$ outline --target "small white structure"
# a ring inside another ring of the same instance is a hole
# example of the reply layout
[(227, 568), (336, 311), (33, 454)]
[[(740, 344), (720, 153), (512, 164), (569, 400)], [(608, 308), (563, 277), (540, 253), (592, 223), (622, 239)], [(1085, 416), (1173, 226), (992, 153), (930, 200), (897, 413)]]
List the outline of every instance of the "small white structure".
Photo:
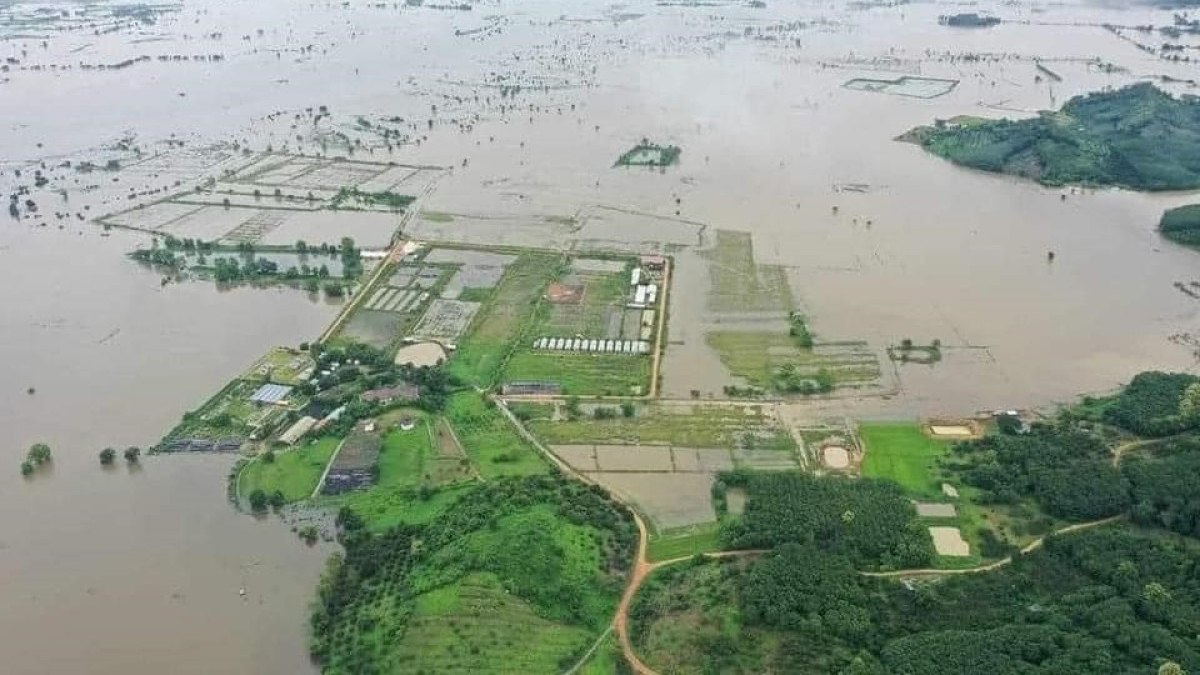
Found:
[(631, 278), (630, 285), (635, 286), (639, 285), (641, 278), (641, 267), (633, 269), (631, 274)]

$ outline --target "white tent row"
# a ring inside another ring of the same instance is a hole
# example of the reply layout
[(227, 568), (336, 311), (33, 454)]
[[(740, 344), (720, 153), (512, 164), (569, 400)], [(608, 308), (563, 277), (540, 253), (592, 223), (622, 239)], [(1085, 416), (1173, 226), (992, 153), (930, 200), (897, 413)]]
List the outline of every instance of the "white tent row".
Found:
[(650, 342), (645, 340), (624, 340), (581, 338), (542, 337), (534, 341), (534, 348), (539, 350), (623, 354), (646, 354), (650, 352)]

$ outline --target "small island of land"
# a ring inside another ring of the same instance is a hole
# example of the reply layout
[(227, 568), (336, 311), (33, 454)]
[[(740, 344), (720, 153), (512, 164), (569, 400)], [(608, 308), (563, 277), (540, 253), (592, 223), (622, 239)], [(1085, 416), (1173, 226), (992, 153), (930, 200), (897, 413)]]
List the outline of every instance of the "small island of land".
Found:
[(1159, 224), (1159, 230), (1164, 237), (1181, 244), (1193, 246), (1200, 245), (1200, 204), (1191, 204), (1169, 209), (1164, 212)]
[(919, 127), (899, 139), (916, 142), (929, 151), (961, 165), (986, 171), (1024, 176), (1048, 185), (1082, 184), (1152, 191), (1200, 188), (1200, 100), (1193, 96), (1174, 97), (1147, 82), (1112, 91), (1100, 92), (1072, 98), (1057, 112), (1046, 111), (1034, 118), (1019, 120), (981, 120), (973, 118), (937, 122), (934, 127)]

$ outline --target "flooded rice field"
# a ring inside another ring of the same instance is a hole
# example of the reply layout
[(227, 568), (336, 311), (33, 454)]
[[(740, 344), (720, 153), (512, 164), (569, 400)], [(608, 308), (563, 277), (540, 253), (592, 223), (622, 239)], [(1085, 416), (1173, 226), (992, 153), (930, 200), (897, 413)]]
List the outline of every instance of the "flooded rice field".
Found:
[[(975, 30), (938, 25), (957, 5), (664, 3), (620, 6), (601, 2), (483, 2), (466, 11), (398, 4), (186, 1), (171, 6), (0, 2), (0, 189), (19, 217), (0, 222), (0, 338), (9, 355), (0, 366), (0, 416), (7, 440), (0, 477), (0, 637), (10, 672), (302, 672), (306, 667), (305, 609), (327, 550), (305, 548), (285, 526), (236, 514), (224, 500), (225, 457), (148, 458), (141, 473), (101, 472), (94, 454), (103, 446), (148, 445), (273, 345), (311, 341), (333, 319), (338, 307), (296, 289), (218, 288), (199, 282), (169, 283), (123, 256), (158, 235), (274, 245), (355, 238), (362, 247), (384, 247), (393, 239), (674, 255), (662, 388), (668, 398), (716, 398), (787, 355), (762, 334), (786, 334), (793, 310), (803, 316), (826, 360), (796, 366), (833, 368), (838, 375), (832, 397), (783, 406), (790, 417), (956, 415), (987, 408), (1038, 406), (1113, 387), (1142, 369), (1194, 369), (1200, 301), (1174, 286), (1200, 279), (1197, 253), (1162, 240), (1154, 228), (1164, 208), (1195, 201), (1197, 195), (1055, 188), (959, 168), (895, 137), (938, 118), (1028, 116), (1090, 91), (1151, 79), (1175, 94), (1194, 91), (1195, 64), (1159, 58), (1155, 35), (1124, 27), (1172, 24), (1170, 10), (1078, 4), (982, 5), (1004, 23)], [(441, 320), (419, 327), (427, 335), (458, 335), (473, 310), (456, 293), (493, 284), (495, 260), (480, 258), (444, 299)], [(380, 208), (338, 211), (339, 190), (418, 196), (411, 218)], [(620, 156), (644, 140), (681, 149), (677, 163), (666, 167), (613, 167)], [(378, 301), (362, 333), (385, 344), (402, 323), (399, 291)], [(25, 481), (15, 469), (27, 446), (40, 440), (54, 447), (54, 470)], [(898, 362), (888, 350), (905, 340), (941, 346), (937, 363)]]

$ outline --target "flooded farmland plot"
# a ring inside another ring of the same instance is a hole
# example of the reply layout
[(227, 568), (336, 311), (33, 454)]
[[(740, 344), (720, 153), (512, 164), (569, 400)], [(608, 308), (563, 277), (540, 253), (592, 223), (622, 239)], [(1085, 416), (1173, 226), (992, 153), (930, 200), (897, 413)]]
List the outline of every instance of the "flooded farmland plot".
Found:
[[(939, 25), (939, 4), (658, 3), (621, 8), (605, 2), (313, 3), (184, 0), (172, 4), (0, 2), (0, 190), (9, 214), (0, 226), (0, 342), (13, 352), (0, 369), (0, 421), (8, 431), (7, 473), (0, 472), (1, 577), (8, 582), (0, 636), (11, 672), (309, 672), (304, 616), (327, 551), (304, 548), (283, 524), (240, 517), (223, 500), (227, 458), (153, 458), (141, 473), (98, 474), (96, 451), (118, 443), (148, 445), (273, 346), (314, 342), (345, 305), (331, 335), (395, 351), (407, 338), (461, 347), (445, 353), (461, 381), (487, 389), (514, 380), (583, 379), (587, 395), (663, 396), (630, 419), (533, 421), (530, 427), (571, 462), (646, 509), (666, 528), (714, 519), (708, 496), (713, 473), (730, 466), (781, 469), (810, 465), (852, 473), (859, 458), (853, 443), (797, 443), (794, 420), (844, 416), (956, 417), (980, 410), (1035, 407), (1114, 387), (1142, 369), (1195, 370), (1200, 339), (1196, 251), (1167, 241), (1155, 230), (1164, 209), (1197, 201), (1197, 194), (1060, 186), (962, 168), (898, 137), (944, 120), (1030, 118), (1083, 94), (1148, 81), (1175, 95), (1196, 93), (1195, 33), (1163, 37), (1177, 10), (1084, 3), (981, 4), (999, 23), (971, 29)], [(338, 249), (375, 255), (355, 279), (322, 291), (199, 284), (125, 258), (127, 253), (185, 239), (230, 251), (252, 249), (284, 269), (326, 262), (334, 278), (345, 273)], [(656, 318), (628, 306), (625, 260), (649, 253), (670, 257), (670, 284)], [(25, 449), (42, 440), (54, 446), (54, 470), (27, 481), (16, 470)], [(537, 339), (596, 341), (598, 353), (534, 349)], [(647, 344), (648, 354), (606, 353), (617, 341)], [(402, 359), (437, 362), (441, 347), (427, 345)], [(123, 611), (140, 629), (108, 620)], [(319, 260), (307, 245), (331, 244)]]

